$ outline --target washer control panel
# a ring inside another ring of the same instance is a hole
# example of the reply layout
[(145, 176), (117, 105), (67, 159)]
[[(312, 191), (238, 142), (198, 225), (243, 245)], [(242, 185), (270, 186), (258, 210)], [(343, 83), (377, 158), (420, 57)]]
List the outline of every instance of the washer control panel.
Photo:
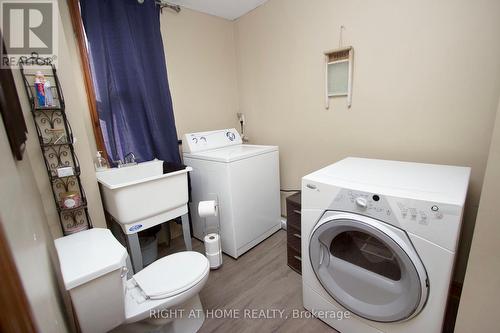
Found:
[(242, 140), (240, 135), (236, 129), (232, 128), (233, 129), (226, 129), (214, 131), (206, 132), (189, 133), (184, 135), (182, 144), (183, 152), (188, 153), (192, 153), (215, 149), (238, 144), (242, 144)]

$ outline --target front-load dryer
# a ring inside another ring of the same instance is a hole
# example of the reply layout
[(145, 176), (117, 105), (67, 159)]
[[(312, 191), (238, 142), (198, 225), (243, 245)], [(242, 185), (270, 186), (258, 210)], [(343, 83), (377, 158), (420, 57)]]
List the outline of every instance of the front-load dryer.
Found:
[(342, 333), (373, 333), (377, 332), (404, 333), (436, 333), (441, 331), (459, 236), (463, 210), (470, 174), (470, 168), (357, 158), (347, 158), (302, 178), (302, 247), (303, 299), (305, 308)]

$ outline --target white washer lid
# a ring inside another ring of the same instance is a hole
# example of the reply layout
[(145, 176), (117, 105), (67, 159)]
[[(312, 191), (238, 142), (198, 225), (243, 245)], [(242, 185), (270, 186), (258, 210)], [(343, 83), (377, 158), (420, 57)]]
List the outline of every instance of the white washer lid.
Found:
[(222, 148), (204, 151), (196, 153), (185, 153), (184, 156), (196, 159), (208, 160), (212, 161), (228, 163), (231, 162), (270, 152), (277, 151), (279, 147), (275, 146), (255, 145), (240, 144)]
[(55, 245), (66, 290), (70, 290), (103, 275), (126, 266), (127, 250), (116, 239), (108, 229), (98, 228), (94, 228), (60, 238), (55, 240)]
[(156, 261), (133, 276), (133, 278), (145, 294), (151, 299), (161, 299), (174, 296), (187, 290), (202, 280), (210, 270), (208, 259), (203, 255), (197, 252), (191, 251), (184, 251), (164, 257)]

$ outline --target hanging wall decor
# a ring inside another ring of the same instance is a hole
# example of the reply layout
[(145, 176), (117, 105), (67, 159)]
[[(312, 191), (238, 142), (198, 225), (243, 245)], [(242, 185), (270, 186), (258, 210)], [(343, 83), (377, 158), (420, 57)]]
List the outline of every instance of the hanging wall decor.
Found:
[(325, 84), (326, 88), (326, 98), (325, 100), (326, 104), (325, 106), (328, 110), (330, 98), (334, 97), (345, 96), (347, 97), (347, 105), (349, 109), (352, 102), (352, 87), (353, 57), (353, 47), (348, 47), (331, 51), (325, 52), (326, 70), (326, 80)]
[(344, 26), (340, 26), (339, 48), (335, 50), (332, 50), (324, 52), (326, 65), (325, 70), (325, 108), (329, 109), (330, 98), (334, 97), (345, 96), (347, 97), (347, 107), (350, 108), (352, 101), (352, 85), (353, 63), (353, 55), (354, 51), (352, 46), (346, 47), (342, 47), (342, 37)]

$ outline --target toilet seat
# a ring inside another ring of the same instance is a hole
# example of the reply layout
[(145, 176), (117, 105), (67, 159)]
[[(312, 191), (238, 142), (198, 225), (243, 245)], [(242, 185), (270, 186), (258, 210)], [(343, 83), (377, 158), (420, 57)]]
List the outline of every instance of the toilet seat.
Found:
[(133, 279), (148, 299), (157, 300), (175, 296), (188, 290), (204, 279), (210, 270), (209, 263), (206, 257), (197, 252), (191, 251), (184, 251), (164, 257), (156, 261), (133, 276)]

